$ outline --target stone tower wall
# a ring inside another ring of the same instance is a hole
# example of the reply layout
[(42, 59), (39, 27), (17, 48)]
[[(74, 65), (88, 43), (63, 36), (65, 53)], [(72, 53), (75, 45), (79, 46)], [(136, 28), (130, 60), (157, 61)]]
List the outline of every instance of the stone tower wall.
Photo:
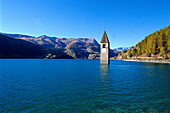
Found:
[[(100, 55), (100, 60), (101, 64), (109, 64), (110, 62), (110, 50), (109, 52), (110, 48), (110, 44), (109, 43), (105, 43), (101, 43), (101, 48), (100, 52), (101, 50)], [(103, 45), (105, 44), (106, 45), (104, 49), (103, 46)]]

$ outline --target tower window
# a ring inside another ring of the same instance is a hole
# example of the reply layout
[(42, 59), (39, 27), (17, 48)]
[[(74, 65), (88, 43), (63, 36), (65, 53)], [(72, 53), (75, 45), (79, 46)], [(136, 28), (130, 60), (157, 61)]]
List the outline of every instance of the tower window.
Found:
[(106, 48), (106, 44), (103, 44), (103, 48)]

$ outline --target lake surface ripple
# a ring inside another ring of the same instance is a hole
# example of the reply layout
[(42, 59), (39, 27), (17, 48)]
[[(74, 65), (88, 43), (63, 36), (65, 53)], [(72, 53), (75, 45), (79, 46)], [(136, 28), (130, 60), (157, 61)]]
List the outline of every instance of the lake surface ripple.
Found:
[(0, 112), (10, 112), (14, 113), (23, 112), (88, 112), (148, 112), (169, 112), (170, 92), (169, 88), (170, 84), (170, 65), (168, 64), (145, 63), (135, 62), (131, 62), (112, 60), (110, 65), (100, 65), (100, 60), (84, 60), (76, 59), (72, 60), (66, 59), (61, 60), (33, 59), (0, 59)]

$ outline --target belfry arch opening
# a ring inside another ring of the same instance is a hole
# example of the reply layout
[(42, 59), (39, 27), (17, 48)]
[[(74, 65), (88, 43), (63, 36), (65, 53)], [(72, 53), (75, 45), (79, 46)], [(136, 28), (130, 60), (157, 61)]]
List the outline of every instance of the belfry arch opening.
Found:
[(106, 44), (103, 44), (103, 48), (106, 48)]

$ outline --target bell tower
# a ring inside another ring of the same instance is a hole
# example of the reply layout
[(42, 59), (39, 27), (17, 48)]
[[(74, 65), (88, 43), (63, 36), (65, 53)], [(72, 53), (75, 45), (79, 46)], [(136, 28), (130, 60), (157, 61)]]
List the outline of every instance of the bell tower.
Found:
[(106, 31), (104, 31), (104, 34), (102, 38), (101, 43), (100, 56), (100, 63), (103, 64), (110, 64), (110, 43), (106, 33)]

